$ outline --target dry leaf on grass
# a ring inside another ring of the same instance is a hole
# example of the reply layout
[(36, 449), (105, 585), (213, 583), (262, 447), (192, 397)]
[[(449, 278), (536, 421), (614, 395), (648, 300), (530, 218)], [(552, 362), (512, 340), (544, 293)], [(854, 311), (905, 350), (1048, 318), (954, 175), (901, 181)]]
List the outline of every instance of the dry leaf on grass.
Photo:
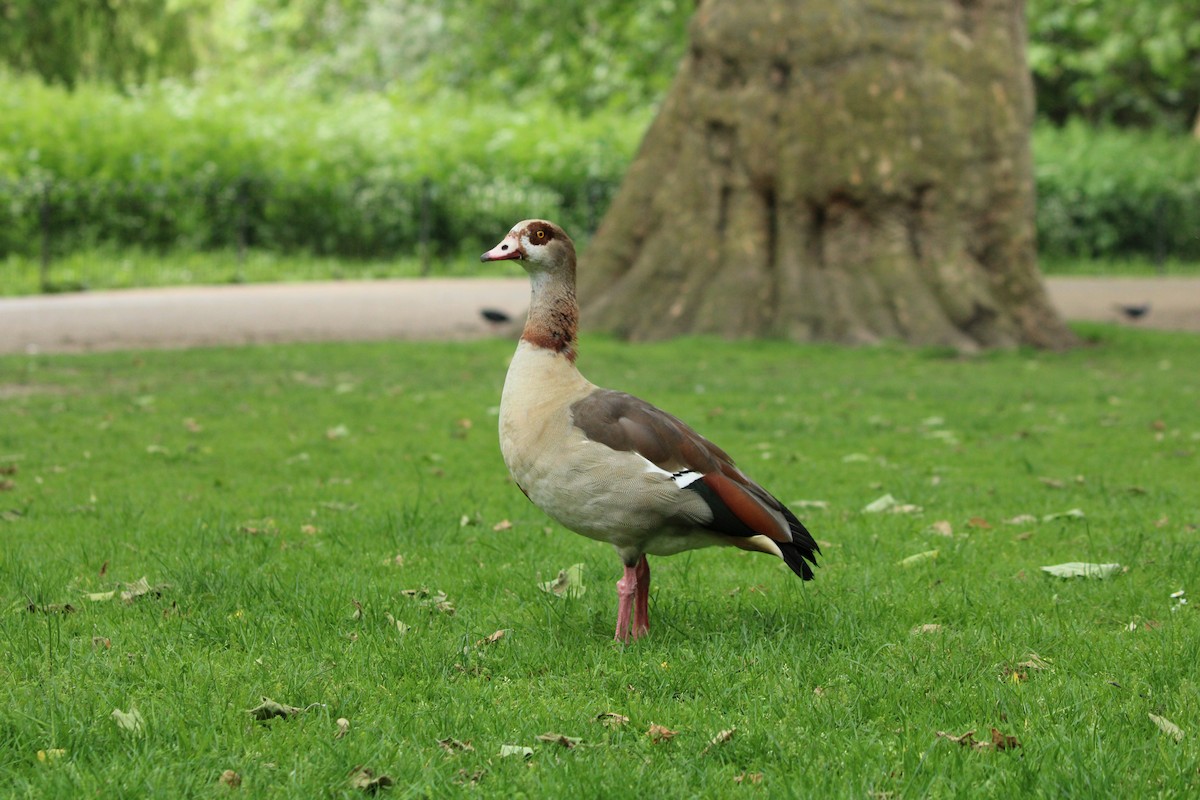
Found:
[(557, 744), (567, 749), (571, 749), (578, 745), (582, 740), (581, 738), (567, 736), (563, 734), (551, 732), (539, 734), (536, 738), (540, 741), (550, 743)]
[(551, 581), (538, 583), (538, 587), (543, 591), (560, 597), (577, 598), (583, 595), (586, 590), (582, 580), (583, 563), (578, 563), (570, 566), (560, 571), (555, 579)]
[(1177, 741), (1181, 741), (1184, 737), (1184, 732), (1173, 722), (1161, 716), (1151, 713), (1148, 715), (1152, 722), (1159, 728), (1162, 733), (1171, 737)]
[(943, 628), (942, 624), (935, 623), (927, 623), (915, 627), (911, 629), (910, 633), (915, 635), (920, 634), (939, 633)]
[(952, 524), (946, 520), (935, 521), (929, 528), (930, 532), (934, 533), (941, 536), (949, 537), (953, 537), (953, 531)]
[(900, 502), (892, 494), (885, 494), (863, 507), (862, 513), (880, 513), (884, 512), (897, 513), (919, 513), (923, 509), (919, 506)]
[(911, 567), (927, 561), (935, 560), (939, 554), (939, 550), (935, 549), (915, 554), (907, 557), (898, 562), (897, 565), (903, 567)]
[(701, 755), (705, 754), (714, 747), (725, 743), (731, 740), (736, 731), (736, 727), (731, 727), (720, 731), (711, 739), (706, 747), (702, 750)]
[(763, 773), (759, 772), (754, 772), (748, 773), (744, 772), (732, 778), (736, 784), (741, 784), (748, 782), (753, 785), (757, 785), (761, 783), (763, 779)]
[(444, 750), (449, 753), (466, 752), (475, 750), (469, 741), (464, 742), (453, 738), (438, 739), (438, 745)]
[(675, 731), (658, 724), (651, 724), (647, 733), (653, 743), (660, 743), (668, 741), (675, 737), (679, 731)]
[(239, 773), (231, 769), (225, 769), (218, 778), (218, 783), (229, 788), (238, 788), (242, 783), (242, 778)]
[(72, 604), (47, 604), (39, 605), (31, 603), (26, 606), (27, 611), (31, 613), (41, 613), (50, 615), (57, 614), (68, 614), (73, 613), (77, 610)]
[(305, 707), (297, 707), (279, 703), (267, 697), (263, 696), (259, 705), (246, 711), (256, 720), (263, 721), (278, 717), (289, 718), (321, 705), (320, 703), (313, 703)]
[(493, 532), (501, 532), (513, 529), (513, 524), (508, 519), (504, 519), (493, 525), (492, 528)]
[(992, 529), (992, 525), (985, 519), (981, 517), (971, 517), (967, 523), (969, 527), (976, 528), (984, 530), (988, 530)]
[(500, 758), (513, 757), (519, 757), (525, 759), (531, 758), (535, 752), (530, 747), (524, 746), (506, 744), (501, 746), (499, 754)]
[(1080, 509), (1074, 508), (1066, 511), (1047, 514), (1042, 517), (1042, 522), (1047, 522), (1062, 519), (1081, 519), (1085, 517), (1084, 512)]
[(1066, 579), (1070, 578), (1083, 577), (1105, 579), (1122, 572), (1122, 565), (1115, 563), (1100, 564), (1081, 562), (1068, 562), (1062, 564), (1040, 567), (1043, 571), (1053, 576)]
[(1005, 524), (1012, 525), (1023, 525), (1037, 522), (1037, 518), (1030, 514), (1020, 514), (1005, 520)]
[(476, 647), (480, 646), (493, 644), (498, 641), (506, 635), (508, 629), (500, 629), (476, 642)]
[(980, 741), (975, 738), (975, 730), (973, 729), (957, 736), (943, 731), (938, 731), (937, 736), (965, 747), (975, 750), (985, 750), (989, 749), (1002, 750), (1014, 749), (1022, 746), (1016, 737), (1004, 734), (994, 727), (990, 729), (991, 741)]
[(394, 785), (393, 779), (386, 775), (375, 775), (374, 771), (366, 767), (360, 766), (354, 768), (350, 774), (350, 783), (351, 787), (369, 794), (375, 794), (381, 789)]
[(339, 739), (344, 737), (348, 734), (350, 726), (349, 720), (345, 718), (339, 718), (336, 720), (337, 730), (334, 736), (335, 739)]
[(619, 727), (626, 724), (630, 721), (628, 716), (613, 712), (602, 712), (596, 716), (596, 720), (609, 727)]
[(137, 734), (142, 731), (144, 724), (144, 719), (140, 713), (135, 707), (131, 706), (129, 711), (127, 712), (115, 708), (110, 715), (120, 729), (132, 734)]

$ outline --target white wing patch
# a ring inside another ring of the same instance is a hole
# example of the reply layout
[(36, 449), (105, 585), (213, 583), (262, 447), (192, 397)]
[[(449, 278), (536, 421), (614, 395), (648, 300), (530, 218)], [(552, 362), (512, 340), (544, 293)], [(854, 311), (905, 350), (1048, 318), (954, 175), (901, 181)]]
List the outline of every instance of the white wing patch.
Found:
[(678, 488), (682, 489), (687, 487), (696, 481), (702, 478), (703, 474), (690, 470), (682, 470), (672, 473), (661, 468), (648, 460), (643, 458), (646, 472), (659, 474), (671, 478)]

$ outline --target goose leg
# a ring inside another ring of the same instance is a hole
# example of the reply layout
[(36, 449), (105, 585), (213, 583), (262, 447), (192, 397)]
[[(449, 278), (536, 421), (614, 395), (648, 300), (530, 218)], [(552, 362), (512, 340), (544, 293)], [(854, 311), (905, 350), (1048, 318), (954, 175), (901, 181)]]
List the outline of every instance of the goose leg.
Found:
[(650, 571), (646, 557), (642, 555), (635, 568), (636, 586), (633, 625), (633, 638), (637, 639), (649, 632), (648, 597), (650, 582)]
[(630, 626), (636, 592), (638, 587), (637, 572), (636, 566), (626, 565), (621, 579), (617, 583), (617, 590), (619, 601), (615, 640), (624, 642), (628, 641), (630, 634)]

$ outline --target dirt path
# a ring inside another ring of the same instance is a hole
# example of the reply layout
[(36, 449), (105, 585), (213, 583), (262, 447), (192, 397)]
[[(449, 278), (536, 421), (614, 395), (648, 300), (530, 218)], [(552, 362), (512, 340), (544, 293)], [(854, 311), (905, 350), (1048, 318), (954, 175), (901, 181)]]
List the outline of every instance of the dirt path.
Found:
[[(530, 289), (525, 278), (505, 279), (473, 278), (253, 285), (136, 290), (0, 299), (0, 353), (58, 352), (304, 341), (396, 339), (471, 339), (494, 334), (504, 327), (484, 320), (481, 309), (496, 309), (519, 319), (524, 313)], [(1200, 278), (1053, 278), (1046, 281), (1053, 300), (1068, 319), (1113, 322), (1141, 327), (1200, 332)], [(1120, 306), (1149, 304), (1149, 313), (1132, 321), (1120, 311)]]

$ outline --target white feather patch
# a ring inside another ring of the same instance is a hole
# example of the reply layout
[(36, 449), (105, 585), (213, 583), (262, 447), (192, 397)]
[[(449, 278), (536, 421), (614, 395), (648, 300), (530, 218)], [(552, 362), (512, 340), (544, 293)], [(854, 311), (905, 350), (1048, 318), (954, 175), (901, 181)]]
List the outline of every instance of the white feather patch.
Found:
[(683, 470), (673, 473), (664, 470), (648, 460), (643, 458), (646, 472), (659, 474), (671, 478), (678, 488), (685, 488), (697, 480), (704, 476), (700, 473), (689, 470)]

